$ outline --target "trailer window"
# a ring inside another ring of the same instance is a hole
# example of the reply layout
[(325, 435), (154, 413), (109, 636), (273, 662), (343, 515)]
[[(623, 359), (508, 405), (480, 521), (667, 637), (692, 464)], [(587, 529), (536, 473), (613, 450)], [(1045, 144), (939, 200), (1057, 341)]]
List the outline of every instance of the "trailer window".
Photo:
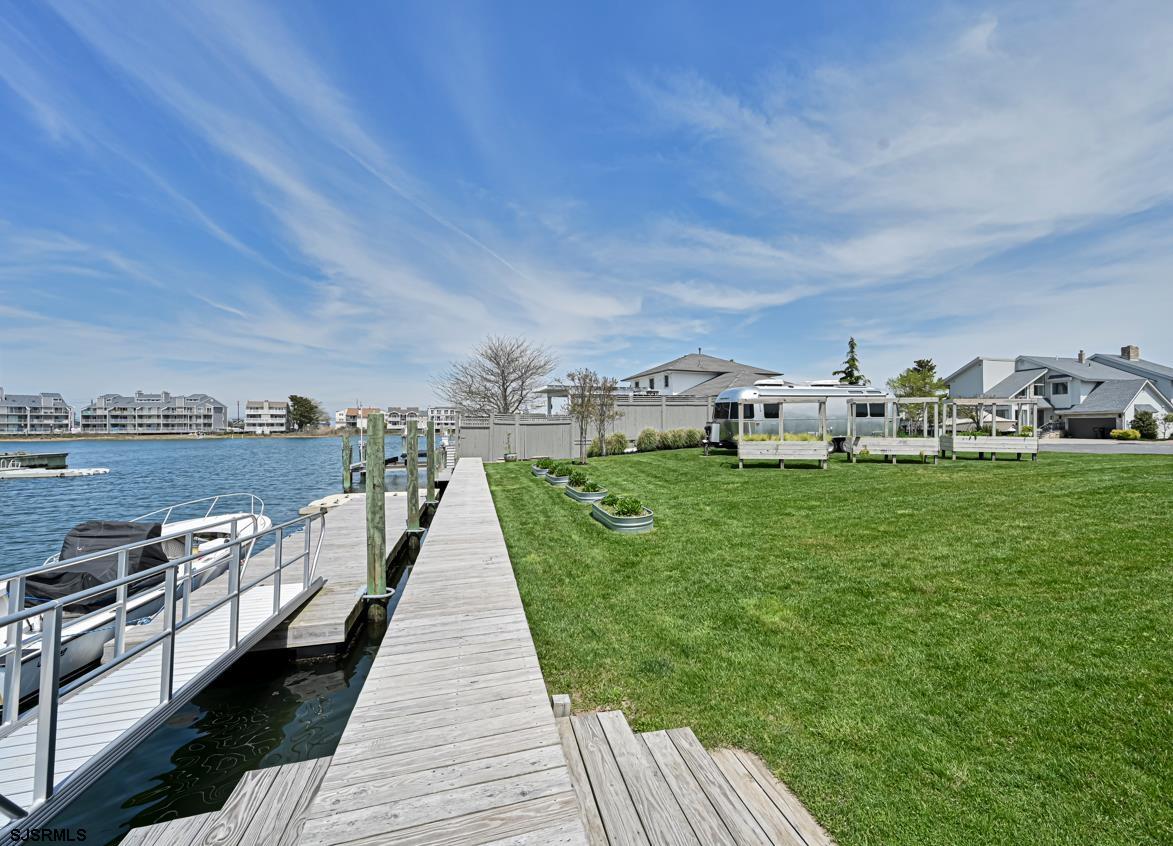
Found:
[(866, 418), (868, 415), (868, 405), (864, 403), (859, 403), (854, 405), (855, 412), (854, 415), (857, 418)]
[(764, 404), (764, 419), (777, 419), (779, 415), (779, 404)]
[(742, 415), (744, 419), (754, 419), (754, 405), (746, 403), (742, 405)]
[(885, 404), (881, 403), (869, 403), (870, 412), (870, 416), (876, 418), (881, 418), (885, 417)]
[(732, 415), (733, 403), (721, 402), (715, 403), (714, 414), (714, 420), (726, 420), (731, 419)]

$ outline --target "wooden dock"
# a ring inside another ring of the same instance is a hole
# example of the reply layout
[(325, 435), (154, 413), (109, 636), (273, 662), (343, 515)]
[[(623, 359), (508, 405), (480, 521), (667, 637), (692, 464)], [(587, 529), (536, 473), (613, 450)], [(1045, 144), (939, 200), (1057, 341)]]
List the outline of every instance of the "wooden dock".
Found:
[(481, 461), (474, 458), (459, 461), (333, 758), (248, 773), (222, 810), (135, 830), (123, 842), (129, 846), (258, 844), (479, 844), (638, 844), (772, 846), (831, 846), (831, 839), (792, 794), (755, 755), (738, 750), (706, 751), (689, 728), (634, 734), (620, 712), (570, 716), (569, 697), (557, 697), (551, 706)]
[(483, 468), (479, 459), (460, 459), (318, 795), (309, 808), (302, 842), (325, 844), (358, 843), (486, 843), (494, 841), (583, 844), (587, 842), (555, 722)]
[[(359, 622), (364, 606), (361, 598), (366, 588), (366, 534), (365, 493), (335, 495), (319, 502), (327, 509), (326, 526), (316, 571), (325, 581), (324, 587), (257, 646), (257, 651), (295, 648), (303, 651), (324, 653), (341, 650)], [(396, 547), (406, 528), (406, 492), (390, 492), (385, 495), (386, 509), (386, 548), (389, 552)]]

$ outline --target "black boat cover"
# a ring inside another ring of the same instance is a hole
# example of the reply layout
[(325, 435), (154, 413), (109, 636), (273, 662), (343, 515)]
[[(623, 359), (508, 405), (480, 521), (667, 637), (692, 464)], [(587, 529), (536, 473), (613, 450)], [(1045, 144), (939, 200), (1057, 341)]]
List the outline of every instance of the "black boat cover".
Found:
[[(53, 600), (117, 579), (117, 553), (106, 556), (38, 576), (28, 576), (26, 583), (26, 607)], [(159, 537), (162, 529), (162, 523), (93, 520), (77, 525), (65, 536), (59, 559), (64, 561), (94, 552)], [(150, 569), (169, 561), (160, 544), (151, 544), (130, 550), (128, 554), (128, 575)], [(84, 613), (112, 604), (116, 598), (116, 591), (112, 590), (69, 605), (69, 611)], [(163, 581), (163, 574), (130, 584), (131, 594)]]

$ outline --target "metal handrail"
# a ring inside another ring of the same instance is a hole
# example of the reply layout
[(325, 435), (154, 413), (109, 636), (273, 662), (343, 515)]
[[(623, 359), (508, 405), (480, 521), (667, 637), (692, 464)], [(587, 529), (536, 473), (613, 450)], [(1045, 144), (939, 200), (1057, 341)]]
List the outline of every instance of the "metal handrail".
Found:
[(247, 492), (236, 492), (234, 493), (222, 494), (194, 499), (164, 507), (130, 519), (133, 522), (138, 522), (157, 514), (165, 512), (165, 516), (161, 522), (166, 523), (172, 512), (178, 509), (204, 502), (211, 502), (203, 517), (210, 516), (216, 505), (222, 499), (240, 498), (247, 497), (250, 502), (248, 513), (253, 515), (264, 514), (265, 502), (257, 495)]
[[(228, 650), (237, 648), (240, 635), (240, 595), (259, 586), (265, 579), (273, 578), (273, 615), (280, 611), (282, 575), (287, 568), (300, 564), (303, 572), (303, 589), (313, 581), (325, 531), (325, 512), (301, 516), (258, 532), (238, 537), (232, 532), (227, 594), (194, 614), (176, 618), (177, 588), (180, 567), (202, 556), (195, 552), (134, 574), (123, 573), (114, 580), (23, 609), (24, 578), (9, 582), (9, 601), (20, 600), (17, 610), (0, 616), (0, 630), (7, 629), (9, 642), (0, 647), (6, 669), (1, 739), (36, 717), (38, 721), (33, 774), (33, 807), (38, 806), (53, 796), (58, 707), (61, 697), (86, 685), (161, 643), (163, 652), (160, 668), (159, 705), (169, 703), (175, 695), (173, 680), (176, 633), (229, 604)], [(114, 658), (62, 686), (59, 670), (64, 608), (112, 590), (117, 591), (121, 607), (116, 615), (116, 646)], [(164, 575), (163, 631), (124, 651), (119, 633), (124, 630), (128, 585), (160, 574)], [(23, 716), (19, 714), (21, 667), (26, 645), (42, 644), (37, 705)], [(258, 539), (271, 534), (275, 537), (274, 566), (242, 586), (240, 577), (247, 558), (241, 554), (246, 545), (251, 549)], [(284, 531), (293, 527), (303, 528), (303, 551), (287, 560), (283, 560)], [(43, 620), (41, 631), (28, 638), (21, 636), (22, 622), (40, 616)], [(0, 812), (13, 816), (16, 805), (0, 794)]]

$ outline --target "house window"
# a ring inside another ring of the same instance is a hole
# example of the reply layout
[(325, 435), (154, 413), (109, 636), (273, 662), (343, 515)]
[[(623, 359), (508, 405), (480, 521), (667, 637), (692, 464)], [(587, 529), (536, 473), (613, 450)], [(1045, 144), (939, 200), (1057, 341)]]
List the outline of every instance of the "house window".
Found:
[(1056, 382), (1051, 385), (1051, 392), (1053, 396), (1060, 396), (1068, 394), (1068, 384), (1065, 382)]
[(634, 387), (635, 391), (640, 389), (640, 381), (635, 379), (634, 383)]
[(1032, 396), (1043, 396), (1044, 392), (1044, 386), (1040, 383), (1035, 383), (1032, 387)]
[(663, 379), (663, 386), (666, 390), (669, 386), (669, 374), (665, 373)]
[(654, 391), (655, 387), (655, 378), (650, 376), (649, 381), (649, 389)]

